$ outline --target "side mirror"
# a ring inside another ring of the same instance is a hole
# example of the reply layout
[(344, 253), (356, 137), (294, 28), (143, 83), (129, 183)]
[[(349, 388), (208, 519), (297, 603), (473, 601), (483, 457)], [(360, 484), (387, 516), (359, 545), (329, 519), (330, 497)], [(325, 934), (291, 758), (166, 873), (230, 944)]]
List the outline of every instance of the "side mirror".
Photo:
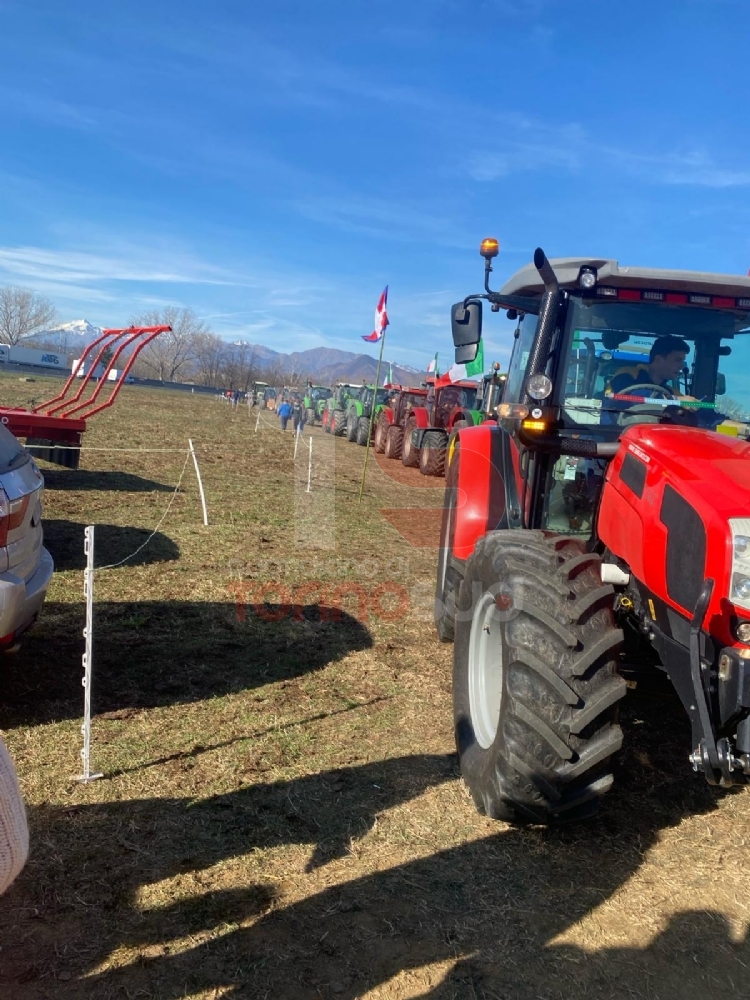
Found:
[(471, 362), (476, 358), (481, 337), (482, 323), (482, 302), (470, 302), (465, 305), (461, 302), (452, 306), (451, 313), (452, 334), (455, 348), (455, 362), (458, 364)]
[(726, 394), (726, 378), (724, 374), (718, 371), (716, 378), (715, 395), (722, 395)]

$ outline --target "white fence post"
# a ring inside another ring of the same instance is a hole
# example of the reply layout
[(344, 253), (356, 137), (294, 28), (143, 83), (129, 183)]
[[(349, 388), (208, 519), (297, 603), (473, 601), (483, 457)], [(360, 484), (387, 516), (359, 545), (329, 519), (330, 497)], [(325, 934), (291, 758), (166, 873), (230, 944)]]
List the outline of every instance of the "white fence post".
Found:
[(92, 658), (93, 638), (93, 601), (95, 544), (94, 539), (94, 525), (85, 527), (84, 540), (84, 552), (86, 556), (86, 567), (84, 573), (84, 594), (86, 606), (86, 623), (83, 632), (85, 640), (85, 651), (82, 658), (84, 671), (82, 683), (84, 688), (84, 720), (81, 730), (84, 742), (81, 754), (83, 762), (83, 773), (76, 780), (83, 783), (103, 777), (102, 773), (90, 773), (91, 701), (93, 662)]
[(193, 446), (192, 440), (189, 438), (189, 449), (192, 456), (197, 478), (203, 514), (203, 520), (204, 526), (208, 526), (208, 518), (204, 491), (197, 459)]
[(313, 445), (312, 436), (308, 439), (309, 441), (309, 452), (308, 475), (308, 482), (306, 492), (309, 493), (311, 492), (311, 482), (312, 460), (312, 443)]

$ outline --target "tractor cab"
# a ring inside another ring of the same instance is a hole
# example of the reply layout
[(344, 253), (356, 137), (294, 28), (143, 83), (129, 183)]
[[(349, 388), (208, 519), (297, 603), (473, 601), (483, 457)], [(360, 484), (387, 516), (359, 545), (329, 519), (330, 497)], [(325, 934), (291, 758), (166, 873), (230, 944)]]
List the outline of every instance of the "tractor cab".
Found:
[(474, 361), (481, 337), (483, 301), (515, 323), (509, 370), (496, 421), (462, 428), (451, 440), (446, 461), (446, 488), (434, 616), (441, 639), (454, 641), (454, 723), (462, 771), (479, 810), (499, 819), (548, 823), (590, 815), (613, 782), (610, 760), (624, 741), (615, 710), (626, 691), (625, 675), (660, 671), (670, 679), (689, 717), (693, 736), (684, 758), (713, 785), (750, 784), (750, 277), (621, 266), (607, 258), (565, 258), (549, 261), (541, 250), (497, 292), (489, 284), (498, 241), (485, 240), (485, 293), (469, 296), (451, 309), (457, 364)]
[(490, 373), (484, 376), (478, 390), (476, 403), (481, 419), (490, 419), (496, 416), (497, 408), (502, 400), (503, 394), (507, 380), (507, 375), (501, 372), (499, 363), (495, 362)]
[[(495, 311), (504, 307), (516, 323), (513, 350), (498, 419), (530, 464), (523, 488), (530, 503), (529, 522), (544, 528), (589, 536), (608, 459), (616, 453), (623, 430), (635, 424), (680, 425), (747, 439), (750, 430), (750, 280), (706, 274), (619, 267), (616, 261), (588, 258), (564, 258), (549, 263), (542, 253), (537, 263), (521, 269), (499, 291), (485, 294)], [(471, 297), (453, 310), (453, 332), (459, 358), (475, 353), (481, 331), (481, 297)]]

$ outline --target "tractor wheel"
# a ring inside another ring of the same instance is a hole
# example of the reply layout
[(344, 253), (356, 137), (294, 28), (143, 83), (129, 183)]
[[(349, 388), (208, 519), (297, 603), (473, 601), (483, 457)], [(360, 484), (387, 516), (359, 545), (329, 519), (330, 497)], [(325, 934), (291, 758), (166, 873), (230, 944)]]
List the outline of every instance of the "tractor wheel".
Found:
[(369, 430), (369, 419), (365, 417), (360, 417), (357, 424), (356, 443), (362, 446), (366, 446), (368, 442)]
[(346, 416), (344, 411), (340, 410), (336, 410), (333, 414), (333, 426), (332, 431), (335, 436), (342, 436), (346, 429)]
[(399, 459), (401, 456), (404, 432), (403, 428), (396, 425), (392, 425), (388, 427), (384, 450), (385, 457), (389, 459)]
[(465, 570), (465, 561), (456, 558), (451, 551), (454, 537), (457, 490), (457, 474), (458, 462), (456, 456), (446, 470), (446, 488), (444, 501), (438, 559), (437, 580), (434, 609), (434, 620), (439, 639), (443, 642), (452, 642), (454, 638), (457, 597)]
[(492, 818), (524, 823), (551, 823), (588, 817), (597, 810), (600, 797), (613, 785), (608, 759), (622, 746), (622, 733), (615, 721), (616, 706), (626, 692), (625, 680), (618, 674), (618, 656), (624, 634), (613, 625), (613, 588), (600, 582), (600, 556), (586, 551), (583, 542), (563, 536), (546, 538), (541, 531), (519, 529), (490, 532), (481, 539), (467, 563), (456, 612), (453, 691), (455, 733), (462, 773), (479, 811)]
[(354, 442), (357, 438), (358, 417), (355, 413), (349, 415), (346, 422), (346, 437), (349, 442)]
[(419, 450), (414, 447), (411, 437), (411, 433), (416, 427), (416, 423), (412, 420), (408, 420), (403, 431), (403, 444), (401, 454), (402, 463), (407, 467), (417, 467), (419, 464)]
[(386, 437), (389, 425), (386, 419), (380, 418), (376, 426), (374, 437), (374, 448), (375, 452), (381, 454), (385, 451)]
[(419, 468), (421, 473), (426, 476), (436, 476), (440, 477), (444, 476), (447, 440), (447, 436), (443, 430), (430, 431), (426, 432), (423, 438), (422, 447), (419, 452)]
[(316, 416), (314, 408), (306, 408), (306, 422), (310, 427), (314, 426)]

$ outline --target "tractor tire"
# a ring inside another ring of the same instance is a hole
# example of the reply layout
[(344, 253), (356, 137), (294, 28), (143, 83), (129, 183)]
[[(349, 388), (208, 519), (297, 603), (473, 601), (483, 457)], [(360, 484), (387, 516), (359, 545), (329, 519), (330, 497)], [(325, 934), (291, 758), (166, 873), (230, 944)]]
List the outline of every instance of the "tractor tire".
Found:
[(306, 423), (311, 427), (315, 425), (316, 414), (314, 408), (306, 408)]
[(351, 414), (347, 417), (346, 426), (346, 437), (349, 442), (354, 442), (357, 438), (357, 430), (359, 418), (356, 414)]
[(419, 467), (421, 475), (443, 477), (445, 470), (445, 463), (447, 447), (447, 434), (441, 430), (430, 430), (424, 434), (422, 446), (419, 452)]
[(403, 431), (403, 441), (401, 453), (401, 460), (405, 467), (417, 467), (419, 464), (419, 450), (414, 447), (411, 437), (411, 433), (416, 427), (416, 423), (412, 420), (408, 420)]
[(462, 773), (479, 812), (493, 818), (514, 822), (548, 824), (585, 818), (597, 811), (600, 797), (613, 785), (608, 760), (622, 746), (622, 733), (615, 720), (617, 703), (625, 696), (626, 684), (617, 669), (623, 633), (615, 628), (613, 614), (614, 588), (601, 584), (599, 555), (587, 552), (582, 541), (563, 536), (547, 537), (540, 531), (516, 529), (491, 532), (481, 538), (468, 562), (459, 595), (455, 629), (453, 693), (455, 734)]
[(358, 445), (365, 446), (368, 444), (369, 430), (369, 419), (365, 417), (360, 417), (357, 424), (356, 441)]
[(394, 425), (388, 426), (384, 450), (385, 457), (389, 459), (398, 459), (401, 457), (404, 431), (401, 427)]
[(457, 473), (458, 463), (456, 456), (446, 470), (446, 486), (443, 510), (438, 558), (437, 578), (434, 609), (434, 620), (440, 642), (450, 642), (454, 641), (456, 610), (458, 595), (465, 572), (466, 562), (453, 556), (452, 549), (455, 525), (457, 494)]
[(386, 419), (380, 418), (377, 423), (374, 435), (374, 450), (376, 453), (383, 454), (385, 450), (386, 437), (389, 425)]
[(346, 427), (346, 415), (344, 411), (340, 410), (335, 410), (333, 413), (333, 418), (332, 433), (336, 436), (341, 436), (345, 433)]

